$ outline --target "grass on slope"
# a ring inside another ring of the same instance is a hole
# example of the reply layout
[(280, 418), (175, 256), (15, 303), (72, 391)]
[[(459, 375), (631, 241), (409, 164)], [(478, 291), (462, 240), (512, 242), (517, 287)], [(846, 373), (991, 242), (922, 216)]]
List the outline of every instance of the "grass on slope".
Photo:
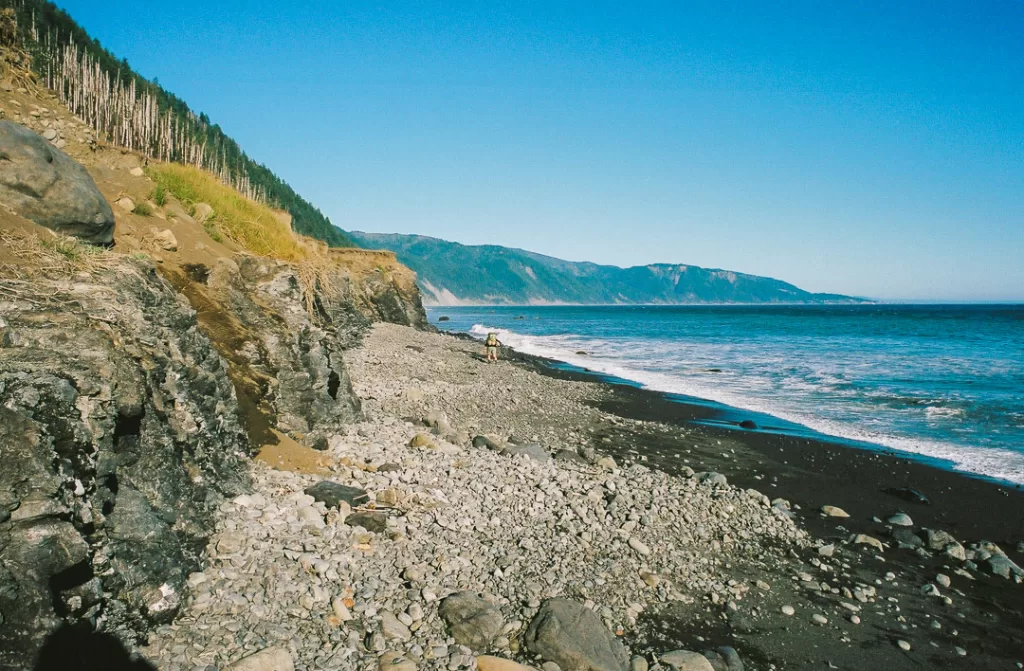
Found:
[(212, 207), (214, 213), (204, 224), (213, 236), (216, 232), (224, 234), (252, 253), (286, 261), (297, 262), (306, 258), (307, 254), (288, 225), (277, 218), (270, 208), (248, 199), (232, 188), (223, 184), (213, 175), (190, 166), (170, 163), (150, 165), (147, 172), (156, 184), (156, 193), (171, 193), (188, 209), (199, 203), (206, 203)]

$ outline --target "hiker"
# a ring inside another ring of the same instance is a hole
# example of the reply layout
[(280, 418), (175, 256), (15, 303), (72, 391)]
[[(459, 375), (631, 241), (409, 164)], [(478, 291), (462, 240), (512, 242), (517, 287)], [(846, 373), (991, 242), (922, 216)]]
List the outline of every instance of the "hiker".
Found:
[(487, 336), (485, 343), (487, 362), (498, 362), (498, 347), (503, 345), (498, 341), (496, 332), (490, 332)]

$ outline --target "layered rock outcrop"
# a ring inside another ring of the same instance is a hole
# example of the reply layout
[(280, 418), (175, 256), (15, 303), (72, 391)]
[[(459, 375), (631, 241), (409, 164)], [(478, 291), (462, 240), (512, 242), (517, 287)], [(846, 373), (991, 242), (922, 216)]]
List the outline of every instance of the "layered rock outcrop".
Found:
[(64, 621), (85, 621), (128, 638), (142, 634), (151, 624), (173, 618), (186, 587), (185, 578), (198, 567), (218, 502), (247, 488), (245, 461), (249, 447), (239, 421), (237, 401), (223, 361), (198, 326), (195, 311), (144, 262), (108, 255), (100, 267), (64, 278), (34, 275), (22, 280), (0, 278), (0, 461), (0, 613), (0, 668), (26, 668), (46, 637)]

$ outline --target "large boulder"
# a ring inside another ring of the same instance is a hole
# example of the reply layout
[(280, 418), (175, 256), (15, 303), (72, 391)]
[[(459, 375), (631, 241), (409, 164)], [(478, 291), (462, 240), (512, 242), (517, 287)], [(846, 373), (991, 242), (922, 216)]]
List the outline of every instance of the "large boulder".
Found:
[(0, 202), (27, 219), (58, 232), (76, 237), (94, 244), (112, 244), (115, 221), (113, 211), (85, 169), (42, 137), (24, 126), (8, 121), (0, 121)]
[(501, 612), (489, 602), (476, 593), (462, 592), (451, 595), (442, 601), (439, 608), (439, 614), (448, 625), (450, 633), (457, 643), (478, 651), (486, 651), (504, 626), (505, 622)]
[(623, 645), (604, 625), (599, 616), (579, 603), (564, 599), (550, 599), (544, 603), (526, 631), (525, 642), (528, 649), (542, 658), (557, 663), (563, 671), (625, 671), (628, 667), (628, 655)]

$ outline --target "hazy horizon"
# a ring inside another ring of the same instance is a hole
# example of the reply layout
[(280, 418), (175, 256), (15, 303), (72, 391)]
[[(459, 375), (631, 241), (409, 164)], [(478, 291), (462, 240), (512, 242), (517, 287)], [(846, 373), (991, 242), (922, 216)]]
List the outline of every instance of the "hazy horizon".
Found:
[(720, 268), (781, 279), (807, 290), (897, 301), (1024, 301), (1024, 5), (1019, 2), (833, 5), (803, 2), (773, 8), (757, 3), (645, 3), (627, 7), (610, 4), (493, 3), (441, 8), (412, 3), (297, 6), (269, 2), (173, 3), (58, 1), (102, 45), (218, 123), (251, 156), (270, 167), (343, 229), (421, 234), (467, 244), (492, 244), (521, 248), (550, 256), (626, 267), (661, 262)]

